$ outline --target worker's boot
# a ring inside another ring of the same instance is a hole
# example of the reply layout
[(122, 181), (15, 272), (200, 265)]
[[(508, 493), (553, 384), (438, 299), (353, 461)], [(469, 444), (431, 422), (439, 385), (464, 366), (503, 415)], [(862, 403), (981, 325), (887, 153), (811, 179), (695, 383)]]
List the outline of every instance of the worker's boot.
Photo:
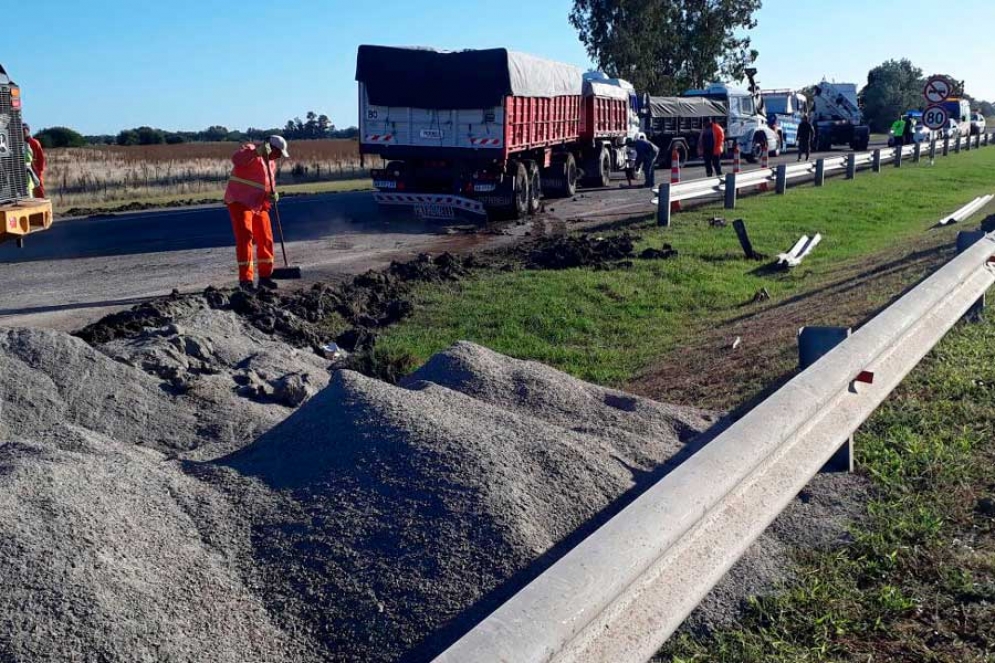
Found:
[(239, 288), (240, 290), (249, 294), (253, 294), (257, 291), (253, 281), (239, 281)]
[(259, 278), (259, 289), (277, 290), (279, 287), (275, 280), (271, 278)]

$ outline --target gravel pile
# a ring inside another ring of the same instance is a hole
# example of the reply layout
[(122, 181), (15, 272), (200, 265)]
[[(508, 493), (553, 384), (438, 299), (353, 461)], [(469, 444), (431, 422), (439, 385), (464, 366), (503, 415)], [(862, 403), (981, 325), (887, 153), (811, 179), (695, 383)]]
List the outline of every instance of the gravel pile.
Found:
[[(447, 624), (456, 632), (523, 584), (550, 560), (540, 558), (633, 488), (659, 464), (680, 451), (688, 439), (712, 421), (704, 412), (670, 407), (586, 384), (538, 364), (513, 360), (466, 342), (432, 359), (401, 388), (346, 371), (336, 373), (329, 387), (251, 446), (198, 472), (242, 504), (249, 521), (262, 513), (281, 513), (277, 520), (255, 520), (254, 558), (263, 579), (267, 604), (322, 644), (318, 660), (422, 660), (444, 639), (423, 641), (426, 635)], [(293, 512), (267, 504), (260, 489), (245, 497), (243, 477), (255, 477), (275, 502), (296, 504)]]

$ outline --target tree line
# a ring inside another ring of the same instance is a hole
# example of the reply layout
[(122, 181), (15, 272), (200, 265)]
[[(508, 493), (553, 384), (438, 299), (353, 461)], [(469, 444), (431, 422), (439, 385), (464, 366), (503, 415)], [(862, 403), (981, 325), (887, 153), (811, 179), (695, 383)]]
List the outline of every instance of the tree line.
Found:
[(125, 129), (114, 135), (83, 135), (73, 129), (65, 127), (50, 127), (38, 131), (35, 136), (45, 148), (70, 147), (82, 147), (88, 145), (113, 145), (126, 146), (191, 143), (202, 142), (240, 142), (265, 140), (270, 135), (279, 134), (290, 140), (339, 139), (355, 139), (359, 134), (358, 127), (336, 128), (328, 116), (309, 111), (303, 121), (299, 116), (290, 120), (281, 128), (233, 130), (221, 125), (215, 125), (200, 131), (170, 131), (148, 126)]

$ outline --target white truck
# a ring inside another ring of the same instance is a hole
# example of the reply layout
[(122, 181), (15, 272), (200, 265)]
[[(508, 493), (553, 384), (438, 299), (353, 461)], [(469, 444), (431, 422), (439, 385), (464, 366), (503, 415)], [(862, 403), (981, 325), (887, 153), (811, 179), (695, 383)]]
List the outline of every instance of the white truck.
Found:
[(754, 162), (761, 158), (765, 150), (776, 157), (782, 148), (778, 134), (768, 126), (762, 97), (753, 80), (754, 70), (748, 73), (750, 80), (750, 89), (739, 88), (720, 83), (713, 83), (704, 88), (689, 90), (679, 97), (645, 97), (643, 104), (644, 129), (648, 138), (661, 148), (660, 161), (669, 168), (673, 151), (677, 152), (681, 163), (697, 155), (697, 141), (704, 120), (708, 118), (720, 123), (726, 134), (725, 156), (731, 156), (736, 144), (747, 161)]
[(854, 83), (832, 83), (824, 80), (815, 86), (812, 102), (812, 122), (816, 133), (815, 140), (815, 148), (819, 151), (830, 151), (834, 145), (848, 145), (853, 151), (865, 151), (869, 145), (870, 135), (870, 128), (865, 124), (858, 100), (857, 87)]

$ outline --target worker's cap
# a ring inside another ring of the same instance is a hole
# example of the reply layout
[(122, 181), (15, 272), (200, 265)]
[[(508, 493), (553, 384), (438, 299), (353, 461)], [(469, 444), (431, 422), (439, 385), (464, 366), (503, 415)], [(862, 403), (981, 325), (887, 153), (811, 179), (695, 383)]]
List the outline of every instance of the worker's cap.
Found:
[(286, 140), (281, 136), (277, 135), (269, 136), (268, 143), (274, 150), (278, 150), (283, 158), (289, 158), (288, 145)]
[(30, 133), (30, 126), (26, 123), (22, 123), (22, 126), (25, 131), (29, 131)]

